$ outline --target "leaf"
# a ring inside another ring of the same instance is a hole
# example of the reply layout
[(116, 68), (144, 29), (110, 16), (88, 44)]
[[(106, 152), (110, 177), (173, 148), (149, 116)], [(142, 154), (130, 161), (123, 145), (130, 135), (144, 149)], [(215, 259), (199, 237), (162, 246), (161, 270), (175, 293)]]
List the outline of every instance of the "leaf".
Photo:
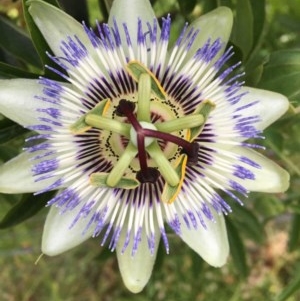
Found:
[(87, 1), (85, 0), (76, 0), (76, 5), (74, 5), (74, 0), (60, 0), (60, 3), (66, 12), (74, 18), (79, 22), (83, 22), (84, 21), (87, 26), (90, 27), (89, 18), (89, 13), (87, 7)]
[(16, 225), (26, 220), (34, 215), (43, 208), (44, 208), (47, 202), (55, 193), (51, 191), (40, 195), (35, 196), (32, 194), (24, 194), (21, 200), (14, 206), (9, 210), (0, 222), (0, 229), (5, 229)]
[(178, 5), (179, 3), (180, 10), (183, 15), (187, 15), (191, 13), (194, 9), (197, 3), (196, 0), (178, 0)]
[(236, 16), (234, 22), (232, 31), (231, 40), (236, 46), (240, 48), (243, 54), (243, 61), (246, 60), (252, 48), (253, 44), (253, 15), (250, 0), (246, 0), (242, 1), (237, 1), (236, 8)]
[(294, 214), (292, 221), (291, 226), (289, 233), (289, 237), (288, 246), (289, 251), (293, 251), (297, 249), (298, 249), (299, 245), (300, 237), (300, 211), (299, 214)]
[(21, 126), (8, 119), (5, 119), (0, 121), (0, 144), (6, 143), (7, 142), (12, 139), (16, 138), (18, 136), (23, 134), (27, 132), (28, 130)]
[[(28, 10), (29, 6), (26, 4), (27, 0), (22, 0), (23, 5), (24, 17), (26, 22), (27, 28), (31, 36), (33, 43), (40, 58), (44, 67), (46, 65), (53, 66), (54, 64), (51, 59), (47, 56), (46, 51), (50, 51), (50, 48), (47, 43), (43, 36), (36, 25), (35, 24)], [(44, 69), (44, 74), (48, 77), (54, 79), (58, 77), (54, 73), (49, 71), (48, 69)], [(46, 2), (55, 6), (59, 7), (58, 2), (55, 0), (47, 0), (43, 1)]]
[[(108, 7), (107, 2), (110, 2), (108, 1), (102, 0), (98, 0), (99, 9), (102, 15), (105, 20), (108, 20), (110, 7)], [(113, 4), (111, 3), (110, 3), (111, 5)]]
[(269, 60), (265, 67), (263, 72), (262, 77), (258, 85), (259, 88), (270, 90), (281, 93), (288, 97), (291, 101), (295, 100), (300, 104), (300, 50), (295, 49), (293, 50), (282, 50), (274, 52), (270, 56)]
[(291, 296), (297, 291), (300, 289), (300, 268), (298, 267), (295, 272), (294, 277), (286, 286), (282, 291), (275, 299), (275, 301), (282, 301), (286, 300)]
[(231, 218), (242, 232), (244, 232), (248, 237), (254, 241), (259, 243), (263, 243), (265, 239), (265, 235), (263, 226), (255, 215), (250, 210), (245, 207), (238, 204), (233, 203), (231, 205), (233, 213), (231, 214)]
[(5, 145), (0, 145), (0, 157), (2, 162), (5, 162), (13, 158), (19, 154), (18, 149), (14, 146), (10, 146), (7, 144)]
[(2, 62), (0, 62), (0, 74), (2, 77), (3, 78), (20, 78), (18, 77), (27, 78), (37, 78), (40, 76), (37, 74), (31, 73), (29, 72), (15, 67)]
[(260, 80), (262, 76), (263, 70), (263, 64), (261, 64), (259, 65), (253, 68), (253, 69), (249, 71), (248, 70), (246, 67), (245, 71), (246, 75), (245, 76), (245, 82), (247, 86), (249, 86), (253, 87), (257, 86), (257, 85)]
[(12, 54), (17, 57), (23, 61), (40, 68), (41, 66), (39, 58), (31, 41), (24, 31), (13, 23), (0, 15), (0, 45), (8, 52)]
[(193, 263), (191, 268), (192, 272), (193, 275), (195, 280), (198, 279), (199, 275), (202, 273), (204, 265), (204, 261), (196, 252), (191, 249), (189, 249), (190, 256), (192, 260), (192, 264)]
[(253, 14), (253, 48), (255, 48), (259, 43), (261, 39), (263, 32), (265, 23), (266, 7), (265, 0), (250, 0), (250, 3)]
[(228, 238), (233, 262), (238, 271), (240, 276), (244, 278), (249, 274), (249, 268), (246, 262), (245, 250), (244, 245), (240, 237), (238, 230), (230, 220), (230, 219), (226, 218), (226, 224), (228, 232)]

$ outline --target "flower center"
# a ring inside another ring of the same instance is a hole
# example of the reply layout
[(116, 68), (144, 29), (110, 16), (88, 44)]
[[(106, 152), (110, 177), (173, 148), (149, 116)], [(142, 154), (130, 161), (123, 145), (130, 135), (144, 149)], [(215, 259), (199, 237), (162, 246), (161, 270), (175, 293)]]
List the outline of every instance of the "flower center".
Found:
[[(105, 131), (111, 132), (127, 139), (128, 143), (109, 173), (93, 173), (90, 177), (91, 185), (119, 188), (132, 189), (143, 183), (155, 183), (161, 176), (165, 181), (165, 187), (163, 193), (167, 202), (172, 201), (181, 187), (185, 173), (186, 164), (197, 164), (198, 158), (199, 145), (194, 140), (202, 130), (209, 113), (214, 106), (211, 102), (207, 101), (202, 102), (193, 114), (166, 121), (153, 123), (151, 120), (151, 113), (150, 104), (153, 93), (162, 103), (165, 99), (165, 92), (156, 78), (148, 69), (139, 63), (134, 61), (129, 63), (127, 67), (128, 72), (138, 84), (137, 99), (136, 103), (125, 99), (121, 99), (115, 108), (114, 115), (125, 119), (122, 121), (112, 118), (105, 117), (107, 111), (111, 101), (107, 99), (101, 101), (98, 105), (78, 120), (71, 126), (71, 130), (75, 135), (86, 131), (91, 128), (95, 128)], [(165, 154), (158, 142), (170, 143), (180, 150), (179, 155), (176, 162), (171, 161)], [(135, 173), (129, 172), (133, 161), (137, 156), (140, 168)], [(183, 130), (186, 134), (184, 139), (171, 133), (175, 133)], [(150, 159), (152, 164), (149, 166)]]

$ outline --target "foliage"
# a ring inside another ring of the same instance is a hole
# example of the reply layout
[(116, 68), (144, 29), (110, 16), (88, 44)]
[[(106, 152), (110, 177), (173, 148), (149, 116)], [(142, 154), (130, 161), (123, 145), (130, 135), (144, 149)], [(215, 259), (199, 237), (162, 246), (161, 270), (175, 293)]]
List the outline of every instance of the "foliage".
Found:
[[(289, 0), (284, 2), (277, 0), (175, 0), (169, 1), (157, 0), (152, 2), (159, 17), (171, 12), (176, 36), (180, 28), (186, 21), (190, 22), (202, 14), (222, 5), (232, 8), (235, 14), (235, 20), (230, 43), (236, 52), (232, 62), (242, 61), (242, 71), (246, 74), (244, 79), (247, 85), (279, 92), (290, 98), (291, 110), (265, 133), (267, 146), (270, 151), (269, 156), (276, 160), (291, 173), (291, 189), (286, 194), (267, 196), (253, 193), (243, 208), (232, 203), (233, 212), (227, 219), (232, 259), (225, 277), (222, 280), (222, 272), (209, 269), (190, 251), (184, 255), (184, 262), (192, 263), (184, 279), (175, 276), (174, 284), (187, 281), (187, 285), (193, 284), (188, 295), (195, 300), (218, 300), (211, 297), (210, 289), (202, 285), (202, 292), (197, 291), (197, 281), (215, 281), (212, 275), (216, 275), (215, 291), (225, 284), (232, 282), (239, 285), (253, 274), (254, 267), (248, 264), (254, 260), (250, 256), (249, 244), (262, 251), (270, 239), (265, 229), (270, 229), (270, 225), (289, 234), (286, 255), (288, 262), (285, 279), (279, 286), (283, 291), (276, 291), (277, 297), (269, 293), (253, 296), (246, 300), (296, 300), (300, 281), (300, 254), (296, 252), (300, 242), (300, 194), (299, 190), (300, 162), (299, 112), (300, 96), (300, 13), (298, 0)], [(6, 5), (0, 4), (0, 78), (12, 78), (16, 77), (35, 78), (42, 74), (52, 77), (43, 66), (52, 63), (46, 54), (49, 48), (27, 11), (26, 1), (22, 0), (24, 13), (22, 13), (21, 6), (7, 0)], [(11, 227), (35, 215), (44, 205), (49, 195), (41, 197), (25, 195), (8, 198), (2, 195), (1, 199), (6, 205), (0, 205), (1, 211), (5, 208), (6, 212), (1, 214), (0, 229)], [(3, 117), (0, 121), (0, 158), (3, 162), (15, 155), (20, 143), (29, 132), (13, 122)], [(87, 12), (95, 13), (95, 9), (99, 9), (98, 17), (100, 21), (105, 21), (111, 1), (99, 0), (76, 2), (76, 9), (71, 4), (72, 0), (61, 0), (59, 4), (54, 0), (43, 0), (64, 8), (71, 14), (89, 24), (96, 24)], [(147, 297), (159, 299), (157, 294), (159, 285), (171, 277), (156, 269), (155, 278), (147, 289), (144, 296), (137, 300), (147, 300)], [(167, 264), (162, 263), (164, 269), (170, 269), (171, 273), (182, 272), (185, 268), (180, 266), (181, 260), (176, 257), (174, 264), (167, 258)], [(239, 300), (240, 289), (226, 288), (224, 292), (227, 300)], [(118, 296), (119, 300), (129, 300), (132, 296)], [(18, 10), (16, 17), (12, 17), (11, 10)], [(162, 252), (159, 259), (166, 260)], [(111, 265), (109, 256), (106, 264)], [(239, 274), (244, 280), (237, 279)], [(234, 271), (230, 270), (233, 263)]]

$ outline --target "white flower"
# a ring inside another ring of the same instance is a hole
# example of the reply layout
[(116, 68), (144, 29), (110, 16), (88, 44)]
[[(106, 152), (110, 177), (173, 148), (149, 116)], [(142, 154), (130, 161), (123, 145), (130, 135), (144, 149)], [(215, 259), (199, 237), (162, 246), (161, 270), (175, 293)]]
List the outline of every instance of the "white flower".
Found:
[(31, 0), (29, 12), (55, 54), (51, 58), (60, 68), (51, 70), (61, 76), (61, 82), (43, 78), (36, 80), (16, 79), (0, 81), (0, 112), (9, 118), (38, 133), (27, 141), (26, 151), (0, 168), (0, 191), (6, 193), (44, 192), (59, 189), (58, 193), (49, 203), (51, 207), (45, 225), (42, 244), (43, 254), (57, 255), (74, 247), (92, 236), (100, 236), (102, 246), (106, 243), (111, 250), (116, 250), (121, 273), (125, 284), (133, 293), (141, 291), (150, 277), (161, 237), (168, 254), (169, 247), (165, 224), (210, 264), (217, 267), (225, 264), (229, 250), (223, 214), (232, 211), (221, 195), (227, 195), (237, 202), (250, 191), (279, 192), (287, 190), (289, 179), (287, 172), (271, 161), (252, 149), (260, 146), (244, 142), (250, 138), (259, 138), (263, 129), (280, 117), (288, 109), (288, 102), (284, 95), (246, 87), (230, 74), (236, 66), (224, 69), (224, 65), (232, 55), (231, 50), (224, 52), (232, 27), (232, 15), (229, 9), (222, 7), (202, 17), (184, 29), (173, 46), (168, 44), (171, 24), (170, 17), (164, 18), (160, 29), (148, 0), (114, 1), (108, 25), (99, 25), (97, 33), (78, 23), (63, 12), (39, 0)]

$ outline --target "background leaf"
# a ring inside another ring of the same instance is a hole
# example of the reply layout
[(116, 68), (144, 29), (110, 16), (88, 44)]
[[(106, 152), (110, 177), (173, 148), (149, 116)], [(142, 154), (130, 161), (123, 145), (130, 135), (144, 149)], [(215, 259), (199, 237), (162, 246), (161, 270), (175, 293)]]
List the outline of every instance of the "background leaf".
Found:
[(21, 200), (9, 210), (0, 222), (0, 229), (8, 228), (16, 225), (22, 222), (35, 215), (39, 211), (44, 208), (47, 202), (54, 194), (54, 192), (48, 192), (43, 194), (35, 196), (32, 194), (24, 194)]
[(264, 229), (262, 224), (255, 215), (252, 211), (244, 206), (240, 206), (239, 204), (232, 203), (231, 206), (233, 213), (230, 217), (230, 219), (239, 230), (239, 232), (244, 234), (249, 238), (254, 241), (261, 244), (265, 241), (265, 236)]
[(196, 5), (196, 0), (188, 0), (190, 1), (182, 0), (178, 0), (178, 3), (182, 14), (185, 15), (189, 15), (194, 9)]
[(18, 77), (25, 78), (38, 78), (39, 75), (34, 73), (29, 72), (15, 67), (5, 63), (1, 62), (0, 63), (0, 77), (5, 78), (20, 78)]
[(242, 1), (237, 1), (236, 6), (236, 15), (234, 21), (231, 37), (231, 42), (241, 49), (243, 56), (243, 61), (246, 60), (252, 48), (253, 44), (253, 17), (252, 8), (251, 4), (249, 0), (244, 0)]
[(300, 239), (300, 212), (299, 210), (299, 214), (294, 214), (294, 216), (293, 216), (290, 230), (289, 237), (288, 247), (290, 251), (294, 251), (295, 250), (299, 247)]
[(8, 141), (17, 137), (27, 132), (28, 132), (28, 130), (21, 126), (8, 119), (5, 119), (0, 121), (0, 144), (8, 142)]
[(300, 104), (300, 52), (299, 48), (294, 50), (282, 50), (274, 52), (270, 55), (269, 60), (264, 69), (261, 80), (258, 85), (259, 88), (275, 91), (281, 93), (285, 95), (292, 101), (296, 101)]
[[(279, 295), (275, 299), (275, 301), (283, 301), (288, 300), (288, 298), (294, 294), (294, 293), (300, 289), (300, 268), (299, 265), (295, 272), (292, 279), (286, 286)], [(290, 299), (293, 300), (297, 300), (295, 299)]]
[[(24, 13), (24, 17), (26, 22), (27, 28), (31, 36), (33, 43), (40, 58), (43, 66), (47, 65), (51, 66), (54, 65), (54, 64), (51, 59), (47, 56), (46, 51), (50, 51), (50, 49), (46, 41), (36, 25), (35, 24), (28, 10), (29, 6), (26, 4), (27, 0), (22, 0)], [(57, 75), (45, 68), (44, 73), (47, 77), (52, 78), (57, 78)], [(46, 0), (43, 2), (46, 2), (55, 6), (59, 7), (58, 1), (54, 0)]]
[(235, 266), (238, 271), (240, 276), (246, 278), (249, 273), (249, 268), (246, 261), (246, 254), (245, 250), (244, 245), (237, 229), (231, 221), (230, 219), (226, 219), (226, 224), (228, 232), (228, 238), (230, 247), (230, 251), (233, 262)]
[[(263, 33), (265, 26), (266, 9), (266, 5), (265, 0), (250, 0), (250, 4), (252, 13), (253, 21), (253, 35), (252, 33), (253, 39), (253, 48), (257, 47), (260, 44)], [(240, 2), (244, 2), (242, 1), (237, 1)]]
[(0, 45), (8, 52), (12, 54), (27, 63), (40, 68), (40, 61), (31, 40), (23, 30), (22, 30), (12, 22), (7, 20), (7, 19), (0, 15)]

